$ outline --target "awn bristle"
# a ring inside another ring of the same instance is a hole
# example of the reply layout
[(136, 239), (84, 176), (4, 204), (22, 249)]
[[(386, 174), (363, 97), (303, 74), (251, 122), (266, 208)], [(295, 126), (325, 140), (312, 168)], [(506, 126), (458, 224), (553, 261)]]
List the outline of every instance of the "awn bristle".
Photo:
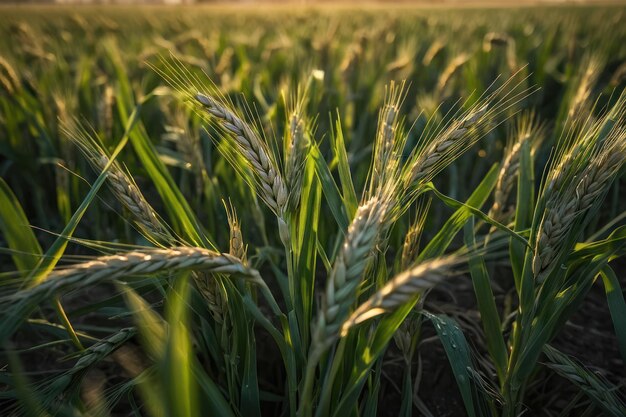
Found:
[(437, 285), (452, 274), (451, 269), (463, 260), (458, 257), (446, 257), (427, 261), (415, 267), (398, 274), (355, 310), (352, 314), (343, 324), (340, 333), (344, 337), (351, 328), (365, 321), (382, 314), (394, 310), (413, 299), (419, 294)]

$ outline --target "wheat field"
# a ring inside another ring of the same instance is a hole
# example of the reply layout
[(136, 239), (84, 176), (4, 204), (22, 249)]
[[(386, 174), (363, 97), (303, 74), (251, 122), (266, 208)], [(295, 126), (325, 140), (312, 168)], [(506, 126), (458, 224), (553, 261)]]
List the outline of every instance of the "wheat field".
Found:
[(353, 5), (285, 6), (83, 6), (0, 6), (0, 416), (292, 416), (460, 416), (481, 417), (626, 415), (626, 301), (626, 205), (623, 170), (626, 154), (626, 9), (622, 5), (427, 6), (381, 4), (358, 8)]

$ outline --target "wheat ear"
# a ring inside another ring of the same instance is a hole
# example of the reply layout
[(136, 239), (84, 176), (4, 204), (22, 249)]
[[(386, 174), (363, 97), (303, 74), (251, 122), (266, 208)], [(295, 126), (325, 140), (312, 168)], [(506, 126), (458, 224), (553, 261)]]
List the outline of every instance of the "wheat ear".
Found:
[(278, 217), (283, 217), (286, 211), (286, 206), (288, 199), (288, 191), (277, 165), (269, 153), (267, 146), (248, 124), (241, 119), (230, 109), (210, 96), (199, 93), (194, 97), (212, 117), (213, 116), (224, 129), (232, 134), (239, 151), (244, 158), (252, 167), (260, 183), (258, 188), (261, 197)]
[(109, 157), (92, 136), (82, 127), (75, 124), (70, 124), (62, 128), (68, 138), (78, 145), (80, 149), (95, 169), (100, 172), (106, 169), (107, 185), (119, 202), (130, 212), (135, 223), (147, 238), (154, 239), (160, 242), (171, 242), (175, 239), (158, 217), (155, 211), (145, 198), (133, 180), (131, 176), (125, 173), (117, 161), (110, 162)]
[(453, 267), (458, 265), (464, 260), (456, 255), (427, 261), (397, 275), (357, 308), (341, 327), (341, 335), (345, 336), (351, 328), (365, 321), (384, 313), (392, 311), (409, 301), (419, 294), (428, 289), (432, 288), (451, 275)]
[(455, 121), (439, 135), (433, 139), (429, 146), (422, 152), (416, 155), (410, 167), (409, 183), (420, 182), (428, 182), (442, 169), (450, 162), (450, 157), (458, 154), (460, 150), (468, 147), (472, 141), (465, 140), (470, 129), (479, 126), (488, 110), (488, 106), (486, 103), (478, 107), (474, 108), (459, 119)]
[(401, 160), (400, 156), (406, 142), (406, 135), (400, 135), (398, 131), (399, 127), (399, 119), (398, 121), (399, 110), (406, 92), (404, 83), (398, 85), (392, 82), (387, 89), (385, 102), (379, 113), (377, 134), (374, 145), (374, 153), (370, 176), (369, 193), (372, 195), (380, 192), (379, 189), (384, 187), (394, 180), (400, 167)]
[[(155, 211), (145, 198), (135, 183), (129, 175), (125, 174), (117, 162), (113, 162), (106, 173), (109, 187), (118, 200), (125, 208), (131, 212), (136, 223), (139, 227), (147, 232), (148, 237), (152, 237), (165, 242), (173, 240), (173, 237), (157, 216)], [(99, 169), (104, 170), (109, 162), (108, 156), (102, 155), (91, 162)]]
[[(555, 261), (559, 258), (566, 242), (572, 237), (576, 238), (580, 228), (574, 227), (576, 222), (600, 203), (607, 190), (626, 160), (626, 129), (623, 124), (623, 117), (626, 110), (622, 109), (624, 97), (621, 97), (617, 114), (607, 116), (607, 120), (601, 120), (594, 124), (582, 141), (598, 148), (590, 150), (588, 158), (577, 159), (569, 153), (564, 156), (565, 164), (561, 162), (558, 166), (567, 171), (552, 177), (546, 189), (547, 197), (545, 209), (538, 230), (533, 260), (533, 272), (538, 281), (542, 282), (555, 265)], [(600, 138), (604, 132), (607, 122), (611, 129), (604, 137)], [(563, 189), (558, 188), (562, 183)], [(616, 125), (613, 119), (618, 120)]]
[(358, 207), (355, 217), (349, 228), (340, 252), (337, 257), (327, 282), (324, 304), (318, 316), (318, 321), (314, 337), (317, 347), (323, 350), (333, 342), (337, 336), (342, 322), (347, 315), (352, 304), (363, 273), (380, 234), (385, 214), (389, 206), (375, 197)]
[(425, 202), (420, 202), (418, 205), (417, 213), (413, 222), (406, 233), (402, 248), (402, 251), (400, 261), (400, 268), (404, 270), (408, 269), (410, 265), (414, 263), (419, 253), (421, 237), (425, 225), (428, 212), (430, 208), (431, 201), (430, 199)]
[(572, 382), (580, 388), (600, 406), (611, 415), (616, 416), (621, 416), (626, 415), (626, 406), (619, 396), (613, 393), (615, 387), (612, 387), (599, 376), (596, 375), (579, 363), (551, 346), (546, 345), (543, 350), (550, 362), (545, 364), (556, 373)]
[[(514, 188), (518, 177), (520, 165), (520, 156), (522, 148), (526, 143), (531, 143), (531, 155), (534, 155), (545, 137), (545, 129), (543, 125), (538, 123), (534, 113), (524, 113), (518, 120), (517, 124), (510, 137), (514, 138), (507, 145), (494, 192), (494, 201), (489, 211), (488, 216), (500, 222), (505, 221), (511, 217), (512, 210), (507, 207), (507, 203)], [(495, 231), (494, 227), (491, 231)]]
[(25, 319), (42, 302), (56, 294), (60, 294), (73, 290), (84, 289), (100, 283), (108, 282), (133, 275), (151, 275), (159, 273), (189, 270), (224, 274), (242, 277), (262, 286), (265, 292), (266, 287), (257, 270), (246, 267), (236, 257), (202, 248), (192, 247), (175, 247), (167, 249), (158, 249), (152, 248), (127, 252), (116, 255), (99, 257), (92, 260), (65, 268), (56, 269), (40, 284), (18, 292), (1, 300), (2, 310), (10, 312), (7, 318), (0, 323), (0, 340), (9, 335), (17, 328), (19, 321)]
[[(214, 319), (218, 323), (223, 323), (225, 314), (226, 314), (228, 305), (226, 298), (226, 294), (220, 277), (211, 277), (209, 273), (203, 272), (195, 273), (195, 281), (201, 294), (206, 300), (210, 311)], [(229, 254), (241, 260), (242, 264), (246, 265), (246, 247), (244, 244), (239, 221), (232, 203), (223, 202), (226, 212), (230, 230), (230, 243)]]
[(285, 151), (285, 176), (289, 193), (289, 206), (291, 210), (295, 209), (299, 201), (301, 194), (305, 160), (308, 153), (309, 143), (307, 136), (307, 126), (303, 117), (301, 108), (297, 107), (291, 114), (288, 121), (289, 126), (287, 144)]
[(165, 249), (152, 248), (122, 253), (117, 255), (99, 257), (92, 260), (65, 268), (60, 268), (53, 271), (44, 282), (30, 289), (19, 292), (13, 297), (18, 299), (28, 295), (39, 301), (58, 293), (81, 289), (103, 282), (112, 281), (122, 277), (136, 275), (148, 275), (161, 272), (175, 272), (185, 270), (192, 270), (241, 276), (256, 282), (262, 282), (258, 272), (243, 265), (240, 260), (228, 254), (224, 254), (202, 248), (185, 246)]

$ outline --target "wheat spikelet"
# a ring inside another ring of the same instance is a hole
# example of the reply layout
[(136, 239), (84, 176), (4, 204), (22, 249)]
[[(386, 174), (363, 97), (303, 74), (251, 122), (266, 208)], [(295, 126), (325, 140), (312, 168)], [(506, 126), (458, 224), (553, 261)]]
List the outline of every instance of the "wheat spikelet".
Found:
[(97, 102), (97, 108), (99, 125), (103, 131), (106, 137), (111, 137), (114, 120), (113, 115), (114, 107), (116, 99), (113, 87), (107, 84), (104, 89), (101, 99)]
[(445, 88), (448, 84), (451, 79), (461, 68), (469, 59), (471, 57), (465, 53), (461, 53), (449, 62), (449, 63), (440, 76), (436, 88), (437, 94), (441, 97), (443, 93)]
[(518, 67), (516, 53), (516, 43), (514, 38), (505, 33), (488, 32), (483, 39), (483, 51), (490, 52), (493, 47), (505, 47), (506, 49), (507, 66), (511, 72), (517, 71)]
[[(169, 242), (174, 238), (165, 227), (157, 216), (155, 211), (145, 198), (135, 183), (129, 175), (125, 174), (117, 162), (113, 162), (109, 167), (107, 174), (108, 184), (113, 193), (126, 209), (132, 213), (134, 219), (141, 229), (148, 232), (148, 236), (153, 237), (160, 241)], [(99, 158), (93, 160), (92, 163), (101, 170), (104, 170), (109, 163), (109, 158), (102, 154)]]
[(244, 243), (239, 220), (236, 212), (231, 202), (227, 205), (223, 202), (226, 210), (230, 233), (229, 254), (241, 260), (243, 264), (246, 264), (246, 253), (247, 249)]
[[(227, 295), (222, 283), (220, 277), (214, 277), (209, 273), (202, 272), (198, 273), (194, 273), (194, 279), (201, 294), (205, 299), (210, 312), (215, 321), (220, 324), (224, 322), (224, 318), (228, 308)], [(227, 204), (223, 201), (224, 206), (226, 210), (230, 231), (230, 235), (229, 254), (240, 260), (244, 266), (247, 264), (246, 257), (246, 247), (244, 243), (239, 221), (232, 203)]]
[[(394, 341), (399, 350), (401, 351), (406, 365), (410, 367), (412, 356), (412, 352), (415, 346), (414, 340), (416, 340), (420, 330), (421, 324), (420, 320), (415, 314), (411, 314), (404, 320), (393, 335)], [(420, 303), (422, 305), (424, 298), (420, 298)], [(416, 308), (419, 310), (423, 307), (420, 305)]]
[(194, 272), (192, 276), (199, 292), (205, 300), (208, 308), (212, 316), (216, 323), (222, 324), (227, 310), (227, 302), (219, 277), (213, 276), (209, 273), (203, 272)]
[(110, 336), (97, 342), (83, 351), (78, 360), (68, 372), (70, 374), (75, 374), (82, 371), (105, 358), (116, 349), (136, 335), (136, 329), (132, 328), (124, 328)]
[(398, 274), (355, 310), (352, 314), (343, 324), (341, 330), (341, 335), (345, 336), (351, 328), (365, 321), (384, 313), (392, 311), (414, 298), (418, 294), (435, 286), (451, 274), (451, 269), (460, 263), (463, 258), (455, 257), (446, 257), (427, 261), (415, 267)]
[(577, 216), (577, 208), (579, 204), (575, 195), (569, 194), (564, 195), (570, 198), (564, 198), (562, 202), (554, 207), (546, 209), (545, 213), (539, 228), (539, 232), (533, 262), (533, 272), (540, 282), (539, 275), (546, 271), (553, 261), (558, 255), (558, 250), (563, 246), (563, 240), (569, 232)]
[(599, 56), (591, 55), (585, 58), (581, 66), (581, 71), (578, 77), (578, 86), (575, 93), (571, 99), (567, 116), (569, 121), (586, 116), (590, 112), (589, 108), (589, 99), (593, 89), (602, 71), (603, 67), (602, 59)]
[(419, 252), (421, 236), (426, 222), (426, 218), (431, 204), (430, 198), (426, 203), (419, 203), (416, 216), (405, 236), (401, 255), (400, 268), (403, 270), (407, 269), (414, 261), (416, 259)]
[(242, 277), (265, 287), (265, 285), (258, 272), (245, 266), (236, 258), (228, 254), (223, 254), (202, 248), (192, 247), (174, 247), (167, 249), (159, 249), (151, 248), (127, 252), (116, 255), (99, 257), (92, 260), (65, 268), (57, 268), (40, 284), (13, 294), (0, 300), (1, 310), (8, 312), (0, 324), (0, 340), (11, 334), (17, 327), (40, 303), (53, 296), (71, 291), (84, 289), (100, 283), (108, 282), (126, 277), (141, 275), (147, 276), (167, 272), (171, 273), (188, 270), (224, 274)]
[[(465, 111), (452, 114), (452, 121), (442, 126), (443, 122), (439, 122), (433, 127), (430, 120), (407, 161), (403, 174), (404, 190), (408, 191), (412, 188), (419, 190), (421, 186), (430, 181), (442, 170), (480, 139), (484, 132), (490, 130), (490, 124), (491, 120), (515, 107), (523, 100), (533, 93), (534, 89), (518, 89), (526, 79), (519, 79), (517, 71), (501, 85), (490, 92), (480, 96), (476, 102)], [(409, 191), (406, 195), (413, 196)]]
[[(108, 337), (100, 340), (77, 354), (81, 355), (73, 366), (59, 375), (49, 379), (43, 382), (42, 386), (37, 388), (43, 395), (40, 396), (42, 408), (49, 409), (58, 399), (59, 395), (66, 397), (72, 396), (79, 388), (82, 380), (92, 366), (97, 364), (110, 355), (132, 338), (137, 334), (136, 328), (123, 328)], [(17, 409), (21, 416), (24, 410), (22, 406), (18, 406)]]
[(617, 68), (613, 74), (609, 83), (609, 86), (613, 87), (614, 88), (620, 85), (625, 79), (626, 81), (626, 62), (624, 62)]
[[(201, 80), (191, 72), (179, 59), (172, 57), (172, 63), (160, 58), (165, 69), (150, 65), (158, 73), (183, 96), (200, 107), (199, 115), (204, 118), (215, 122), (231, 139), (241, 157), (251, 169), (254, 175), (254, 185), (259, 195), (278, 218), (281, 237), (284, 243), (289, 241), (288, 230), (285, 219), (289, 197), (289, 193), (279, 167), (268, 145), (251, 126), (247, 123), (234, 111), (226, 98), (219, 91), (217, 87), (208, 80)], [(239, 161), (229, 160), (235, 168), (242, 171)]]
[(429, 48), (426, 52), (422, 60), (422, 64), (427, 67), (439, 53), (444, 50), (445, 46), (444, 42), (438, 39), (431, 44)]
[(536, 247), (533, 268), (535, 275), (540, 275), (548, 269), (553, 261), (558, 255), (564, 239), (571, 230), (575, 220), (591, 209), (604, 195), (608, 187), (626, 159), (626, 146), (617, 142), (614, 146), (610, 146), (594, 158), (581, 174), (581, 178), (569, 192), (557, 203), (550, 204), (539, 228), (540, 232)]
[(20, 81), (17, 73), (12, 66), (4, 57), (0, 56), (0, 84), (6, 92), (10, 94), (14, 94), (20, 84)]
[(491, 51), (492, 47), (497, 46), (504, 46), (508, 45), (511, 40), (511, 37), (505, 33), (490, 32), (484, 35), (483, 42), (483, 51), (487, 52)]

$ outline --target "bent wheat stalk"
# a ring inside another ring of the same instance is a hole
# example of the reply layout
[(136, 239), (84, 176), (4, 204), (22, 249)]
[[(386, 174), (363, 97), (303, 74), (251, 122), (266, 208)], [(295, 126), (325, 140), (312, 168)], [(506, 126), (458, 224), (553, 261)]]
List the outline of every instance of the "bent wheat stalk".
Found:
[(175, 247), (166, 249), (146, 249), (99, 257), (92, 260), (65, 268), (59, 268), (53, 271), (44, 282), (27, 290), (16, 293), (12, 298), (17, 299), (28, 297), (32, 300), (39, 300), (44, 299), (58, 292), (64, 292), (81, 289), (100, 283), (115, 280), (122, 277), (137, 275), (149, 275), (165, 272), (177, 272), (185, 270), (192, 270), (241, 276), (257, 283), (263, 282), (256, 270), (245, 267), (240, 260), (231, 255), (196, 247)]
[(226, 274), (244, 278), (260, 285), (264, 292), (269, 290), (257, 271), (243, 265), (240, 260), (231, 255), (195, 247), (174, 247), (167, 249), (144, 249), (108, 256), (104, 256), (65, 268), (57, 268), (40, 284), (13, 294), (1, 300), (2, 311), (8, 312), (0, 325), (0, 341), (10, 335), (16, 328), (39, 304), (52, 296), (74, 290), (84, 289), (99, 283), (109, 282), (125, 277), (141, 275), (145, 276), (168, 272), (178, 272), (188, 270)]
[(96, 139), (85, 128), (76, 123), (71, 122), (63, 127), (64, 134), (79, 147), (95, 170), (101, 172), (109, 165), (107, 173), (107, 185), (117, 199), (132, 215), (133, 221), (146, 238), (162, 243), (172, 243), (175, 239), (161, 220), (139, 189), (130, 175), (125, 172), (117, 161), (109, 164), (110, 160), (105, 151), (98, 143)]

